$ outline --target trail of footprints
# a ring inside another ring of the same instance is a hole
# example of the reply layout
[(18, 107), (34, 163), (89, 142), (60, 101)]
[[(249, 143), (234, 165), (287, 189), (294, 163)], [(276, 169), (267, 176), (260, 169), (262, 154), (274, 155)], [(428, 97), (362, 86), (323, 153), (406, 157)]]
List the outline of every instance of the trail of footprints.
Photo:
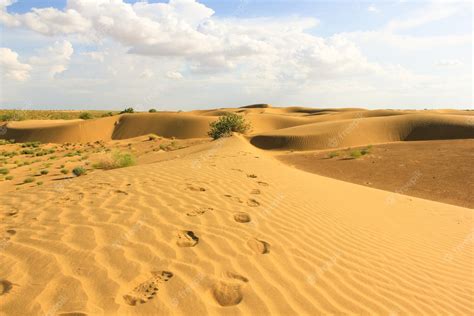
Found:
[(123, 296), (124, 301), (129, 305), (134, 306), (145, 303), (155, 297), (162, 283), (166, 282), (173, 277), (173, 273), (168, 271), (151, 271), (152, 277), (143, 282), (139, 284), (130, 292)]
[[(248, 282), (248, 279), (240, 275), (229, 272), (227, 272), (226, 279), (217, 281), (212, 285), (211, 292), (213, 297), (218, 304), (222, 306), (230, 306), (239, 304), (243, 298), (241, 289), (244, 284)], [(124, 301), (129, 305), (134, 306), (145, 303), (154, 298), (164, 282), (166, 282), (173, 277), (173, 273), (168, 271), (152, 271), (152, 277), (139, 284), (132, 290), (123, 296)], [(176, 245), (184, 248), (195, 247), (199, 242), (199, 238), (193, 231), (187, 230), (182, 230), (177, 233)], [(247, 241), (247, 246), (256, 254), (268, 254), (270, 251), (270, 244), (262, 240), (256, 238), (252, 238)], [(208, 212), (213, 211), (212, 207), (200, 207), (187, 212), (186, 215), (190, 217), (201, 216)], [(239, 223), (250, 223), (251, 217), (247, 212), (238, 212), (233, 215), (234, 220)], [(186, 183), (185, 190), (197, 192), (206, 192), (205, 188)], [(261, 205), (255, 198), (249, 198), (246, 203), (250, 207), (257, 207)], [(224, 195), (237, 203), (243, 203), (241, 198), (229, 195)], [(256, 195), (262, 194), (260, 189), (253, 189), (249, 194)], [(259, 186), (268, 186), (268, 183), (258, 181)], [(257, 178), (256, 174), (246, 175), (250, 178)]]

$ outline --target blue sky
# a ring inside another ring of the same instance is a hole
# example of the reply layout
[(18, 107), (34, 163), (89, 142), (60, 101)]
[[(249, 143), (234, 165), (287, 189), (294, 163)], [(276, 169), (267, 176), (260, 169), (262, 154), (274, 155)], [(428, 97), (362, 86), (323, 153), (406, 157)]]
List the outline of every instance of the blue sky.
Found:
[(1, 70), (0, 106), (11, 108), (91, 108), (118, 109), (129, 105), (137, 108), (182, 109), (205, 108), (264, 102), (280, 105), (301, 105), (319, 107), (358, 106), (372, 108), (472, 108), (472, 2), (463, 1), (364, 1), (210, 0), (206, 1), (182, 0), (162, 1), (80, 0), (0, 0)]

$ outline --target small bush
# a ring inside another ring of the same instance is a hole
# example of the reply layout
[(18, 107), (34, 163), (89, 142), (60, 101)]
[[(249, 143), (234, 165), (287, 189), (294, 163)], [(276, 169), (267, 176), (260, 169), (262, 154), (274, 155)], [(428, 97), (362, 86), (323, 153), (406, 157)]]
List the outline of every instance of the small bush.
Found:
[(113, 169), (127, 167), (131, 166), (135, 164), (135, 157), (130, 153), (123, 153), (119, 151), (115, 151), (112, 156), (111, 159), (104, 160), (94, 165), (95, 168), (100, 169)]
[(35, 151), (32, 149), (24, 149), (20, 151), (20, 155), (21, 154), (25, 155), (34, 154)]
[(26, 116), (24, 112), (20, 110), (14, 110), (10, 112), (3, 114), (0, 115), (0, 121), (18, 121), (25, 120), (26, 118)]
[(352, 152), (351, 150), (350, 156), (355, 159), (356, 159), (362, 156), (362, 154), (360, 150), (353, 150)]
[(232, 132), (245, 133), (250, 129), (250, 125), (243, 117), (238, 115), (234, 113), (228, 113), (222, 116), (216, 121), (210, 123), (210, 130), (207, 134), (214, 139), (217, 139), (222, 137), (226, 137), (231, 136)]
[(28, 183), (32, 183), (36, 180), (34, 178), (30, 177), (26, 178), (23, 180), (23, 183), (26, 183), (24, 184)]
[(22, 148), (26, 148), (28, 147), (32, 148), (36, 148), (40, 146), (41, 144), (41, 142), (37, 141), (33, 142), (26, 142), (22, 144), (21, 145)]
[(339, 156), (339, 153), (337, 152), (332, 152), (328, 154), (328, 158), (333, 158)]
[(102, 114), (101, 117), (109, 117), (114, 115), (112, 112), (109, 112)]
[(43, 184), (43, 182), (41, 181), (39, 181), (35, 183), (38, 185), (38, 186)]
[(47, 175), (49, 172), (49, 170), (45, 169), (43, 170), (41, 170), (40, 173), (42, 175)]
[(68, 173), (68, 170), (63, 168), (63, 169), (60, 170), (61, 173), (66, 174)]
[(135, 112), (133, 108), (131, 106), (130, 108), (125, 108), (122, 112), (121, 110), (120, 114), (130, 113), (134, 113)]
[(157, 112), (157, 110), (153, 108), (151, 109), (149, 109), (149, 113), (153, 113)]
[(3, 175), (7, 175), (9, 172), (10, 171), (6, 168), (0, 168), (0, 174)]
[(149, 135), (148, 139), (149, 141), (153, 141), (157, 139), (157, 136), (155, 135)]
[(15, 177), (11, 176), (7, 176), (6, 175), (5, 180), (11, 180)]
[(80, 112), (79, 118), (84, 120), (88, 120), (93, 118), (92, 114), (88, 112), (82, 112), (81, 114)]
[(72, 171), (74, 175), (78, 177), (83, 175), (86, 174), (86, 169), (84, 167), (81, 166), (74, 168)]

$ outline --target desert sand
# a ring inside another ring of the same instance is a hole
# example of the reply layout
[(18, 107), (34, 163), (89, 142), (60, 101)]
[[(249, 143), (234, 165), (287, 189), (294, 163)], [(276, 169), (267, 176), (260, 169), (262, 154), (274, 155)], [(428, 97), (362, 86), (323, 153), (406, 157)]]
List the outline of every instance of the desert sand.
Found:
[[(178, 113), (136, 113), (84, 121), (40, 122), (8, 122), (3, 137), (17, 142), (41, 141), (45, 149), (55, 147), (60, 156), (53, 161), (42, 185), (22, 184), (18, 179), (0, 181), (0, 313), (7, 315), (223, 315), (316, 315), (320, 314), (433, 315), (474, 315), (474, 226), (472, 209), (448, 203), (450, 199), (420, 198), (416, 186), (437, 184), (409, 179), (400, 186), (379, 187), (359, 184), (350, 177), (336, 179), (313, 170), (299, 170), (293, 158), (287, 161), (281, 156), (311, 154), (316, 158), (306, 164), (318, 164), (324, 154), (372, 145), (371, 150), (356, 160), (362, 162), (379, 157), (380, 146), (388, 146), (397, 161), (414, 160), (417, 149), (400, 151), (396, 145), (429, 141), (433, 147), (461, 141), (472, 150), (474, 119), (472, 111), (396, 111), (392, 110), (281, 108), (259, 105), (235, 109), (204, 110)], [(106, 148), (127, 148), (138, 156), (137, 166), (111, 170), (93, 170), (80, 177), (59, 174), (57, 165), (67, 164), (71, 167), (103, 154)], [(243, 115), (252, 125), (250, 133), (212, 140), (206, 136), (210, 123), (229, 110)], [(37, 172), (53, 153), (25, 166), (11, 168), (11, 174), (23, 176)], [(458, 159), (436, 161), (449, 171), (464, 165), (469, 158), (460, 153)], [(79, 148), (90, 157), (66, 156)], [(12, 166), (17, 157), (5, 159), (4, 166)], [(422, 168), (423, 175), (437, 172), (435, 168)], [(389, 161), (385, 153), (378, 171), (384, 173), (383, 161)], [(358, 166), (353, 162), (345, 170), (349, 173)], [(9, 150), (19, 150), (18, 144), (7, 144)], [(468, 192), (470, 186), (457, 184), (459, 189)], [(149, 140), (149, 134), (159, 135), (161, 139)], [(418, 170), (411, 161), (409, 174)], [(154, 150), (162, 143), (167, 144), (164, 149)], [(37, 158), (20, 156), (23, 161)], [(395, 167), (384, 172), (397, 172)]]

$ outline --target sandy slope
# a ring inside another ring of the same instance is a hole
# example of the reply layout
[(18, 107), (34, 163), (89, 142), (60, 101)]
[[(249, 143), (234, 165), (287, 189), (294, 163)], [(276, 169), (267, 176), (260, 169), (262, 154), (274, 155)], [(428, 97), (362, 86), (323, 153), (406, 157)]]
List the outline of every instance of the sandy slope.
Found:
[(244, 138), (236, 136), (208, 144), (208, 149), (169, 161), (103, 172), (0, 197), (2, 249), (0, 256), (1, 297), (0, 310), (9, 315), (59, 314), (76, 312), (94, 315), (221, 314), (247, 315), (282, 314), (377, 314), (381, 315), (438, 314), (470, 315), (474, 313), (472, 231), (473, 223), (472, 210), (404, 196), (326, 178), (287, 167), (251, 145)]
[(229, 112), (236, 112), (245, 117), (252, 125), (251, 135), (253, 144), (261, 148), (270, 149), (289, 149), (306, 150), (359, 145), (401, 140), (474, 138), (474, 113), (467, 111), (446, 110), (442, 111), (415, 111), (344, 109), (318, 109), (297, 107), (275, 108), (271, 107), (263, 108), (220, 109), (216, 110), (199, 110), (187, 112), (167, 112), (126, 114), (85, 121), (80, 120), (64, 121), (42, 121), (10, 122), (1, 126), (0, 138), (14, 139), (18, 142), (35, 141), (59, 143), (70, 142), (91, 142), (101, 140), (112, 140), (124, 139), (146, 135), (152, 133), (169, 138), (174, 137), (181, 139), (206, 137), (210, 122), (216, 120), (219, 116)]

